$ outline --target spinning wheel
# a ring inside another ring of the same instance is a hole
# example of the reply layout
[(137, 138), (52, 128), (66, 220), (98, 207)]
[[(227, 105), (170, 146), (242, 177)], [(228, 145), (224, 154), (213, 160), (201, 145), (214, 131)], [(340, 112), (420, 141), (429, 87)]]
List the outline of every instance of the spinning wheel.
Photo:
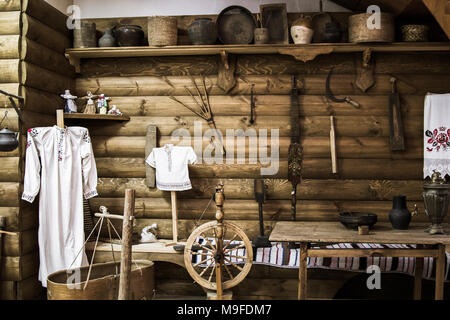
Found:
[(253, 259), (253, 249), (250, 241), (244, 232), (238, 227), (231, 223), (223, 222), (224, 216), (223, 209), (224, 197), (223, 186), (219, 185), (216, 189), (215, 200), (217, 208), (216, 215), (217, 221), (213, 221), (202, 225), (193, 231), (186, 243), (184, 254), (185, 263), (187, 270), (193, 279), (200, 285), (206, 289), (217, 291), (217, 299), (222, 299), (223, 291), (234, 287), (244, 280), (251, 268)]

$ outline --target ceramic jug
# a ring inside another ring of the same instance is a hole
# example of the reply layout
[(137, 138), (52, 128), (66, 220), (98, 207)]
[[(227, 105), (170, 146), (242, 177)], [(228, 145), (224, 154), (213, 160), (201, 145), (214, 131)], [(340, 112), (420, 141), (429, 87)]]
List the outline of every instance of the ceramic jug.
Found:
[(404, 230), (408, 229), (412, 216), (406, 205), (406, 196), (402, 195), (398, 195), (393, 197), (393, 207), (389, 214), (389, 219), (394, 229)]

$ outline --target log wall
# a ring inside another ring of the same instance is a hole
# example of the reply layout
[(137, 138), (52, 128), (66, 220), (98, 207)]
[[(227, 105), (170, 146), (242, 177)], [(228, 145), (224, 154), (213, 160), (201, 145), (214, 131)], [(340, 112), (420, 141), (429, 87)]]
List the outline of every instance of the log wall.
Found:
[[(194, 190), (179, 193), (179, 236), (186, 239), (195, 227), (195, 222), (207, 205), (216, 183), (224, 182), (227, 199), (224, 209), (227, 219), (243, 227), (249, 237), (254, 237), (258, 231), (258, 217), (257, 204), (253, 197), (253, 178), (265, 178), (268, 186), (268, 200), (264, 208), (265, 230), (269, 233), (277, 221), (290, 219), (290, 184), (287, 180), (287, 154), (290, 141), (290, 74), (296, 74), (298, 80), (304, 160), (303, 181), (298, 189), (297, 218), (306, 221), (336, 221), (338, 212), (347, 210), (370, 211), (378, 214), (381, 221), (387, 221), (393, 195), (404, 194), (408, 197), (410, 211), (415, 203), (423, 213), (423, 204), (421, 199), (423, 150), (422, 139), (424, 97), (427, 92), (443, 93), (450, 92), (450, 55), (437, 53), (413, 54), (380, 54), (375, 55), (375, 86), (364, 95), (355, 85), (357, 68), (362, 58), (360, 54), (336, 54), (321, 56), (308, 63), (299, 62), (291, 57), (278, 55), (237, 56), (237, 86), (227, 95), (216, 86), (220, 59), (213, 56), (104, 59), (87, 60), (81, 65), (82, 71), (76, 82), (77, 95), (83, 95), (89, 90), (96, 94), (103, 93), (112, 97), (111, 104), (115, 104), (132, 119), (128, 122), (108, 125), (95, 123), (90, 127), (99, 174), (99, 198), (90, 200), (94, 211), (101, 205), (106, 205), (113, 213), (120, 214), (123, 209), (123, 195), (126, 188), (136, 188), (137, 233), (145, 226), (157, 222), (162, 238), (171, 238), (171, 226), (170, 193), (146, 188), (144, 155), (146, 127), (151, 123), (158, 125), (158, 141), (160, 146), (170, 142), (178, 144), (170, 138), (174, 130), (184, 128), (192, 134), (196, 117), (168, 97), (172, 95), (189, 105), (194, 106), (184, 87), (192, 88), (190, 75), (200, 82), (203, 75), (211, 89), (211, 104), (219, 129), (279, 129), (280, 160), (278, 173), (269, 177), (260, 176), (260, 162), (250, 163), (248, 156), (255, 147), (247, 143), (245, 164), (197, 165), (189, 167)], [(236, 289), (238, 297), (253, 298), (296, 297), (296, 272), (258, 268), (247, 281)], [(389, 108), (388, 101), (391, 88), (389, 80), (392, 75), (397, 76), (406, 138), (406, 152), (391, 152), (389, 142)], [(160, 274), (160, 290), (165, 293), (198, 294), (188, 275), (168, 265), (168, 272)], [(331, 87), (337, 96), (350, 95), (363, 106), (358, 110), (347, 104), (336, 104), (325, 98), (325, 80), (331, 67), (336, 68)], [(339, 174), (332, 175), (329, 136), (329, 115), (335, 115)], [(250, 87), (255, 84), (256, 104), (256, 124), (252, 127), (247, 126), (250, 113)], [(317, 282), (332, 289), (346, 280), (341, 276), (341, 282)], [(214, 208), (208, 208), (204, 220), (214, 219)], [(209, 144), (206, 138), (186, 144)], [(425, 215), (414, 217), (414, 221), (428, 221)], [(327, 295), (313, 289), (312, 296), (319, 297)], [(234, 148), (227, 148), (228, 153), (234, 152)]]
[(11, 124), (10, 128), (15, 131), (20, 131), (20, 148), (10, 153), (0, 153), (0, 216), (7, 216), (7, 231), (18, 232), (18, 236), (4, 236), (3, 253), (0, 277), (0, 299), (29, 299), (42, 297), (42, 289), (37, 277), (39, 263), (37, 247), (38, 207), (38, 199), (33, 206), (19, 199), (23, 188), (23, 179), (26, 132), (31, 127), (54, 125), (56, 121), (56, 109), (60, 108), (63, 102), (59, 95), (66, 89), (74, 89), (74, 71), (64, 56), (64, 50), (71, 46), (70, 34), (65, 25), (65, 16), (42, 0), (12, 0), (0, 2), (0, 89), (23, 96), (25, 100), (22, 112), (25, 123), (19, 123), (17, 115), (4, 97), (0, 96), (0, 117), (7, 109)]

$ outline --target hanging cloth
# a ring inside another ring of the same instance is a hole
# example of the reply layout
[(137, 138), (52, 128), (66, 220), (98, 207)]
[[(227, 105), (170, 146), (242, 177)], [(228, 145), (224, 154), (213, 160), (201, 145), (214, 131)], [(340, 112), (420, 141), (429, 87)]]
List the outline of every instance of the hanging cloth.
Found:
[(424, 112), (424, 166), (423, 170), (424, 174), (424, 178), (431, 177), (434, 171), (441, 173), (441, 176), (450, 175), (450, 94), (432, 94), (428, 93), (425, 99)]

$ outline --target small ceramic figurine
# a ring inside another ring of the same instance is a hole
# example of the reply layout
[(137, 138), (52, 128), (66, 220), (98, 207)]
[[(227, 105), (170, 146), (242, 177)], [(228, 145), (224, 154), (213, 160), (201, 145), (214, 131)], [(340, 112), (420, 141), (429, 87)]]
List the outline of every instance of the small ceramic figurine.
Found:
[(65, 99), (64, 112), (67, 113), (77, 113), (77, 106), (74, 100), (77, 99), (77, 96), (73, 96), (70, 92), (70, 90), (65, 90), (65, 93), (60, 95), (61, 97)]
[(96, 114), (96, 107), (94, 101), (94, 99), (96, 99), (100, 96), (96, 95), (94, 95), (90, 92), (92, 91), (88, 91), (86, 96), (80, 99), (88, 100), (87, 101), (86, 106), (84, 110), (84, 113), (87, 114)]
[(108, 115), (122, 115), (122, 114), (119, 109), (118, 109), (116, 105), (113, 105), (109, 111), (108, 110)]
[(105, 94), (101, 94), (98, 98), (97, 103), (97, 108), (99, 109), (99, 113), (102, 114), (106, 115), (108, 112), (108, 100), (111, 100), (111, 98), (105, 96)]

